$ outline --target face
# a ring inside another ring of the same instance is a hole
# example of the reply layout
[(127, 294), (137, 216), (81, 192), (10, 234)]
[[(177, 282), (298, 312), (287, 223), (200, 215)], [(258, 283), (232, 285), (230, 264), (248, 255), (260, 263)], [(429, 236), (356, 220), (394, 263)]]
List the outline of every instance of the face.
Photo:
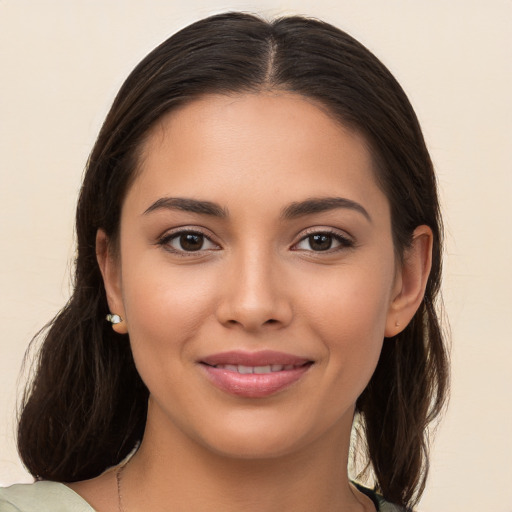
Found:
[(124, 318), (138, 371), (150, 391), (149, 425), (163, 436), (179, 434), (214, 452), (237, 457), (271, 457), (349, 435), (356, 399), (366, 386), (376, 366), (384, 338), (395, 324), (394, 302), (402, 287), (401, 269), (397, 267), (392, 240), (389, 203), (374, 179), (371, 157), (363, 139), (334, 121), (322, 108), (299, 95), (275, 93), (232, 96), (206, 96), (171, 113), (150, 133), (140, 163), (140, 171), (123, 204), (118, 256), (110, 258), (103, 268), (111, 310)]

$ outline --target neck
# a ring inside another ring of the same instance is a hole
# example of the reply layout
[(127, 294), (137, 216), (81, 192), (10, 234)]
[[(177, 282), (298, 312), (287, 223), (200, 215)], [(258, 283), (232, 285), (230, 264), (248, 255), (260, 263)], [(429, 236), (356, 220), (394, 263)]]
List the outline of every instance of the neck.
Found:
[(184, 512), (215, 511), (230, 512), (269, 512), (274, 510), (301, 512), (365, 511), (360, 497), (348, 482), (347, 466), (350, 426), (341, 430), (339, 425), (320, 440), (313, 442), (297, 451), (269, 458), (236, 458), (213, 452), (184, 434), (177, 428), (158, 429), (149, 414), (144, 438), (141, 446), (123, 472), (123, 501), (126, 512), (137, 512), (142, 510)]

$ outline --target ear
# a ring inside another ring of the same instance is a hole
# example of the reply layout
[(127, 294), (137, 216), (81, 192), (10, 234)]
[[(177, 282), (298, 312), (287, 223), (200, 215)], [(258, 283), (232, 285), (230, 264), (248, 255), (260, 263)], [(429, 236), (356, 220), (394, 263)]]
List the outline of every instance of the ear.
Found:
[(122, 322), (112, 325), (113, 330), (120, 334), (127, 334), (128, 330), (122, 297), (121, 286), (121, 266), (119, 258), (113, 251), (106, 233), (102, 229), (98, 229), (96, 236), (96, 255), (99, 267), (102, 275), (108, 303), (111, 313), (121, 316)]
[(433, 237), (432, 231), (427, 225), (421, 225), (415, 229), (411, 245), (405, 252), (402, 265), (397, 271), (396, 280), (386, 322), (385, 337), (391, 337), (401, 332), (411, 320), (419, 307), (423, 299), (428, 278), (431, 270)]

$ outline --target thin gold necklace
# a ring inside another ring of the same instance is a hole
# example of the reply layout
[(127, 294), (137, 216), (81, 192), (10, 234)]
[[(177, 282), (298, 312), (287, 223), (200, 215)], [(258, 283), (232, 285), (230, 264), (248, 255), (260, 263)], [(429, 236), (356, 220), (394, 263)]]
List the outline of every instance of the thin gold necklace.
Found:
[(123, 506), (121, 488), (121, 481), (122, 473), (126, 465), (126, 463), (125, 463), (118, 468), (115, 473), (117, 485), (118, 503), (118, 512), (125, 512), (125, 510)]

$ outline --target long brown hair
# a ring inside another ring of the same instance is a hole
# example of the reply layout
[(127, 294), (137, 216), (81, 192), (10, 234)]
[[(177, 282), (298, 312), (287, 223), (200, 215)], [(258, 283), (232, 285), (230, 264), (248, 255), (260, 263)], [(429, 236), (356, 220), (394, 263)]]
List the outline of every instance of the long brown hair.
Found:
[(373, 468), (377, 489), (389, 500), (408, 507), (417, 502), (423, 491), (428, 467), (427, 425), (442, 411), (448, 384), (448, 362), (436, 305), (440, 285), (442, 229), (433, 167), (415, 114), (402, 88), (375, 55), (346, 33), (321, 21), (292, 16), (269, 22), (248, 14), (229, 13), (204, 19), (178, 32), (151, 52), (130, 74), (116, 97), (89, 158), (77, 208), (76, 229), (78, 246), (73, 295), (47, 328), (33, 379), (26, 389), (19, 420), (18, 445), (23, 462), (36, 478), (68, 482), (91, 478), (123, 459), (142, 437), (146, 420), (148, 391), (136, 371), (129, 345), (115, 334), (105, 320), (108, 307), (95, 252), (96, 230), (103, 228), (111, 240), (117, 240), (122, 202), (137, 171), (138, 152), (151, 127), (167, 112), (203, 94), (269, 90), (291, 91), (321, 102), (336, 119), (363, 134), (372, 152), (378, 181), (390, 203), (395, 249), (399, 258), (410, 243), (413, 231), (418, 225), (427, 224), (434, 234), (433, 263), (423, 302), (409, 325), (398, 336), (386, 340), (376, 371), (356, 405), (366, 443), (369, 467)]

